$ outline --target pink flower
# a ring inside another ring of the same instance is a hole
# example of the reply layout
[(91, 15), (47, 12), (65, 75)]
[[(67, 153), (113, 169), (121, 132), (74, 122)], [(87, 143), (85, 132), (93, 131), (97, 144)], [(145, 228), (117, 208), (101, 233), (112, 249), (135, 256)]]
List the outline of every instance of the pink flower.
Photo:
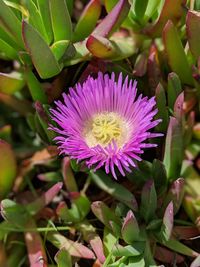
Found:
[(163, 135), (158, 133), (151, 133), (149, 130), (159, 124), (162, 120), (152, 120), (158, 110), (154, 108), (156, 103), (154, 97), (150, 98), (144, 97), (141, 94), (137, 97), (136, 81), (128, 80), (128, 76), (123, 83), (121, 74), (116, 82), (114, 72), (110, 77), (99, 72), (96, 80), (89, 76), (82, 85), (78, 83), (74, 89), (70, 88), (68, 96), (63, 92), (64, 104), (60, 101), (55, 102), (56, 108), (51, 110), (52, 118), (59, 126), (50, 128), (59, 134), (55, 139), (60, 148), (61, 153), (68, 155), (73, 159), (80, 161), (84, 160), (87, 166), (96, 170), (104, 165), (106, 173), (111, 172), (116, 179), (116, 167), (122, 175), (125, 176), (125, 171), (131, 172), (131, 168), (136, 166), (135, 161), (141, 161), (140, 154), (144, 153), (142, 149), (158, 146), (155, 144), (144, 142), (149, 138), (154, 138)]

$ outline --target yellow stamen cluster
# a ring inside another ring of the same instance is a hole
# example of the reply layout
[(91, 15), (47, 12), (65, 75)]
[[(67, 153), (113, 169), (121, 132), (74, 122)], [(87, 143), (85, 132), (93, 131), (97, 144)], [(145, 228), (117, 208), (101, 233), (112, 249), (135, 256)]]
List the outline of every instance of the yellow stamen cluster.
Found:
[(84, 135), (86, 142), (89, 147), (93, 147), (97, 145), (101, 145), (101, 146), (105, 147), (114, 140), (118, 146), (119, 148), (123, 145), (127, 138), (128, 126), (124, 119), (116, 113), (112, 112), (104, 112), (102, 113), (96, 114), (92, 119), (92, 120), (87, 123), (85, 127)]

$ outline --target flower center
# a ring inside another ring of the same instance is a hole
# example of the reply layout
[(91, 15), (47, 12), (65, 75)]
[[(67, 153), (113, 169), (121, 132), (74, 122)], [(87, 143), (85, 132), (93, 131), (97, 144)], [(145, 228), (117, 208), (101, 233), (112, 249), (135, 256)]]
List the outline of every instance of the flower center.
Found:
[(86, 142), (89, 147), (93, 147), (97, 145), (101, 145), (101, 146), (105, 147), (114, 140), (118, 146), (119, 147), (120, 147), (127, 141), (128, 133), (128, 123), (120, 116), (116, 113), (112, 112), (102, 112), (104, 113), (99, 113), (97, 114), (86, 124), (84, 134)]

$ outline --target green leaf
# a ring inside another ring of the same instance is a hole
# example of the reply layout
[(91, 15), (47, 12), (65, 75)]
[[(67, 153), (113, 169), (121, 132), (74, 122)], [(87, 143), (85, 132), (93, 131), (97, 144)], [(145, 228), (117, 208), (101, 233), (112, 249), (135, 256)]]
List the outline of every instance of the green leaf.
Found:
[(25, 79), (29, 89), (31, 95), (34, 101), (40, 101), (42, 103), (47, 103), (47, 97), (40, 83), (35, 76), (32, 71), (30, 71), (27, 67), (25, 70)]
[(98, 19), (99, 19), (101, 12), (101, 1), (99, 0), (91, 0), (87, 5), (83, 11), (76, 25), (73, 36), (73, 41), (76, 42), (82, 40), (83, 40), (92, 32), (96, 25)]
[[(174, 1), (168, 0), (164, 0), (164, 4), (163, 4), (161, 12), (159, 17), (155, 24), (149, 27), (147, 27), (146, 32), (152, 36), (150, 37), (159, 37), (162, 33), (162, 31), (167, 21), (169, 20), (173, 22), (175, 24), (180, 20), (183, 14), (184, 10), (182, 6), (186, 3), (186, 0), (178, 0)], [(148, 2), (152, 2), (152, 0), (151, 1)]]
[(25, 208), (21, 205), (13, 201), (8, 199), (5, 199), (1, 201), (1, 214), (5, 220), (12, 224), (15, 227), (24, 227), (27, 222), (29, 218), (29, 215)]
[(51, 15), (52, 25), (54, 36), (54, 42), (56, 42), (62, 40), (71, 40), (72, 38), (72, 25), (71, 20), (65, 0), (51, 0), (50, 3), (50, 11)]
[(127, 267), (145, 267), (145, 261), (143, 256), (138, 256), (136, 257), (130, 257), (129, 260), (128, 265), (125, 266)]
[(200, 55), (200, 48), (198, 44), (200, 43), (200, 12), (190, 10), (187, 12), (186, 23), (186, 28), (188, 40), (190, 50), (196, 59), (198, 60), (198, 59)]
[(166, 191), (167, 187), (167, 175), (165, 167), (163, 163), (157, 159), (155, 159), (153, 160), (152, 169), (152, 176), (154, 180), (156, 191), (159, 194), (157, 195), (161, 195)]
[(172, 72), (173, 73), (169, 73), (168, 78), (168, 86), (167, 90), (168, 94), (168, 105), (171, 110), (174, 110), (174, 105), (176, 100), (178, 96), (182, 91), (183, 90), (181, 84), (181, 82), (177, 74)]
[(114, 246), (113, 251), (113, 255), (117, 257), (126, 256), (126, 257), (137, 256), (141, 255), (144, 251), (145, 243), (143, 242), (135, 242), (131, 245), (125, 246), (118, 245)]
[(111, 178), (102, 171), (99, 170), (94, 173), (95, 172), (90, 171), (90, 176), (92, 179), (97, 185), (100, 188), (106, 192), (111, 195), (118, 200), (125, 204), (132, 209), (132, 210), (137, 211), (138, 208), (136, 200), (134, 196), (131, 192), (121, 185), (111, 180)]
[(173, 202), (171, 201), (168, 205), (165, 211), (163, 218), (163, 224), (162, 224), (160, 233), (162, 242), (165, 244), (165, 242), (169, 240), (171, 236), (173, 227), (174, 214), (173, 211)]
[(52, 46), (50, 47), (57, 61), (58, 61), (62, 58), (66, 51), (69, 45), (69, 42), (71, 41), (65, 40), (61, 40), (59, 41), (58, 41), (52, 44)]
[(13, 151), (10, 145), (6, 142), (0, 139), (0, 199), (4, 198), (10, 191), (14, 182), (15, 178), (17, 174), (17, 165), (15, 156)]
[(55, 260), (57, 264), (58, 267), (72, 267), (72, 260), (70, 255), (66, 249), (60, 249), (56, 254), (55, 256)]
[(6, 32), (14, 38), (14, 40), (16, 40), (18, 45), (22, 48), (24, 47), (24, 45), (22, 41), (21, 30), (21, 23), (12, 11), (4, 2), (5, 1), (0, 1), (0, 25), (5, 31)]
[(146, 222), (148, 222), (154, 217), (157, 206), (157, 196), (153, 180), (148, 180), (145, 184), (142, 190), (141, 199), (140, 212)]
[(135, 241), (139, 241), (140, 239), (140, 231), (138, 223), (135, 217), (133, 212), (130, 210), (127, 214), (124, 220), (124, 222), (122, 226), (121, 233), (122, 233), (122, 237), (126, 243), (131, 244)]
[(25, 46), (31, 57), (34, 65), (40, 76), (40, 77), (44, 79), (52, 77), (59, 73), (61, 69), (55, 57), (46, 43), (42, 37), (31, 25), (24, 21), (23, 20), (22, 29), (24, 42)]
[(142, 22), (143, 18), (144, 15), (149, 1), (147, 0), (135, 0), (133, 3), (132, 8), (130, 8), (134, 11), (134, 15), (136, 19), (137, 20), (141, 22)]
[(4, 41), (5, 40), (0, 39), (0, 57), (7, 60), (11, 60), (18, 59), (18, 55), (16, 50), (11, 46)]
[(164, 245), (170, 249), (177, 252), (187, 256), (194, 257), (200, 256), (199, 255), (199, 253), (186, 246), (180, 242), (174, 239), (169, 239), (171, 240), (166, 241)]
[(162, 119), (162, 122), (157, 125), (156, 128), (158, 132), (166, 132), (167, 127), (169, 118), (168, 115), (168, 110), (166, 106), (166, 98), (165, 91), (162, 85), (161, 86), (160, 82), (156, 88), (156, 94), (155, 92), (156, 98), (156, 105), (158, 109), (158, 112), (155, 117), (157, 119)]
[(53, 31), (51, 22), (50, 7), (50, 2), (47, 0), (37, 0), (37, 3), (39, 11), (41, 15), (41, 18), (43, 22), (43, 24), (45, 28), (47, 36), (48, 44), (51, 44), (53, 40)]
[(191, 69), (187, 60), (185, 52), (179, 36), (176, 28), (172, 22), (168, 21), (165, 26), (163, 32), (163, 40), (169, 64), (172, 70), (178, 75), (182, 82), (191, 85), (193, 85), (193, 81)]
[(92, 203), (91, 206), (92, 211), (95, 215), (107, 228), (112, 229), (110, 222), (112, 222), (112, 221), (119, 225), (120, 225), (120, 219), (115, 215), (114, 211), (113, 211), (105, 204), (101, 201), (96, 201)]
[(20, 90), (24, 87), (25, 83), (24, 78), (22, 73), (17, 72), (13, 72), (8, 74), (4, 73), (0, 73), (0, 92), (8, 94), (12, 94)]
[(148, 1), (148, 3), (147, 7), (145, 11), (145, 21), (149, 21), (147, 20), (152, 17), (157, 10), (159, 5), (160, 5), (161, 0), (150, 0), (152, 1)]
[(179, 121), (175, 118), (170, 116), (170, 120), (167, 132), (165, 147), (164, 159), (163, 162), (165, 166), (167, 173), (168, 180), (169, 179), (173, 179), (173, 180), (177, 179), (180, 175), (181, 168), (183, 157), (183, 143), (182, 128)]
[(48, 36), (46, 32), (46, 31), (42, 18), (42, 16), (37, 7), (35, 3), (31, 0), (25, 2), (25, 7), (26, 5), (29, 14), (28, 19), (29, 24), (31, 24), (41, 35), (47, 43), (49, 43)]

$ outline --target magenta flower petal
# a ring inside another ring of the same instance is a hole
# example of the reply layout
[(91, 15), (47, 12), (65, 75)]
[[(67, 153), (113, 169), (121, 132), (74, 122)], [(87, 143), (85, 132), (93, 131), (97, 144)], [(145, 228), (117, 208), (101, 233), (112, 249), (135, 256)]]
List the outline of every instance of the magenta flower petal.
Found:
[(63, 92), (64, 102), (56, 101), (56, 108), (50, 110), (52, 118), (58, 125), (58, 127), (51, 126), (51, 129), (59, 134), (55, 139), (59, 147), (61, 153), (69, 155), (72, 159), (76, 159), (78, 162), (84, 160), (87, 166), (96, 170), (104, 165), (106, 173), (112, 173), (113, 177), (117, 178), (116, 173), (116, 167), (122, 175), (125, 176), (125, 171), (131, 172), (131, 168), (136, 166), (135, 161), (140, 161), (144, 148), (155, 147), (156, 144), (145, 143), (146, 139), (162, 136), (162, 134), (149, 132), (149, 130), (159, 124), (162, 120), (152, 120), (158, 111), (155, 108), (155, 97), (149, 99), (140, 95), (136, 97), (137, 94), (136, 81), (128, 80), (127, 76), (123, 84), (122, 74), (119, 75), (118, 81), (115, 81), (115, 75), (113, 72), (110, 79), (108, 74), (104, 75), (100, 71), (96, 80), (89, 76), (83, 84), (77, 84), (74, 89), (70, 88), (68, 96)]

